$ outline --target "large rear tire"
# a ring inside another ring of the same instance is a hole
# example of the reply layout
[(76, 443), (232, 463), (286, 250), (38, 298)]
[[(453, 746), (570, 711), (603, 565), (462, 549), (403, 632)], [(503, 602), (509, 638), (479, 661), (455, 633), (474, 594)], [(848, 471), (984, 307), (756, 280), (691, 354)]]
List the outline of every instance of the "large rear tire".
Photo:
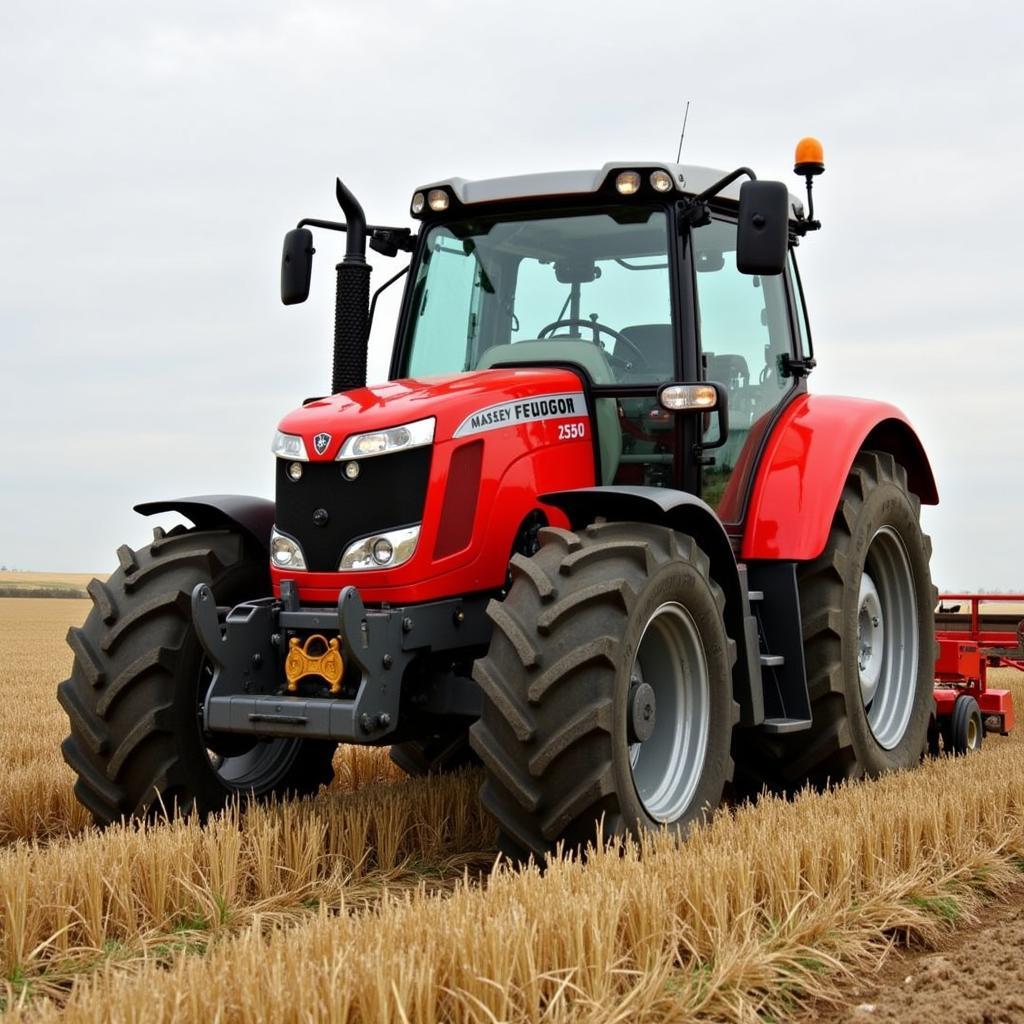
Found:
[(211, 675), (191, 619), (191, 592), (198, 583), (207, 583), (221, 606), (270, 593), (266, 557), (236, 532), (177, 529), (166, 534), (157, 528), (152, 544), (135, 551), (124, 545), (118, 552), (120, 566), (105, 584), (95, 579), (88, 587), (94, 605), (82, 627), (69, 630), (68, 641), (76, 655), (70, 677), (58, 686), (58, 699), (68, 715), (72, 731), (61, 747), (64, 758), (76, 774), (75, 794), (101, 826), (127, 816), (198, 812), (203, 815), (221, 808), (229, 798), (312, 793), (332, 778), (333, 743), (285, 739), (249, 740), (243, 737), (203, 737), (198, 709)]
[[(917, 766), (928, 743), (929, 724), (933, 711), (935, 593), (928, 568), (932, 545), (920, 526), (920, 500), (909, 490), (905, 468), (888, 453), (865, 451), (857, 456), (842, 494), (825, 550), (816, 560), (797, 566), (807, 674), (813, 721), (811, 730), (750, 746), (751, 753), (758, 755), (765, 782), (791, 790), (808, 781), (820, 785)], [(745, 777), (757, 776), (754, 768), (745, 765)]]
[(499, 824), (501, 850), (513, 860), (547, 857), (561, 841), (575, 849), (595, 839), (600, 821), (605, 838), (660, 828), (681, 832), (719, 804), (732, 772), (731, 733), (739, 712), (731, 692), (735, 645), (724, 631), (722, 590), (710, 579), (708, 558), (691, 538), (662, 527), (636, 523), (604, 523), (578, 533), (549, 528), (540, 531), (541, 547), (533, 557), (512, 557), (513, 582), (505, 600), (488, 606), (495, 627), (488, 655), (474, 664), (474, 676), (483, 691), (482, 717), (470, 729), (470, 742), (487, 769), (480, 800)]

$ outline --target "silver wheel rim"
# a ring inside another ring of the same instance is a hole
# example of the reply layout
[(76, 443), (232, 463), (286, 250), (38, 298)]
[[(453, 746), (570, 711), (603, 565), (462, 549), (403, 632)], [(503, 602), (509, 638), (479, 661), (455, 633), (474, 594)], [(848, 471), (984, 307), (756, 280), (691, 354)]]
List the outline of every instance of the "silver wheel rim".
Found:
[(655, 697), (655, 725), (649, 739), (630, 745), (629, 757), (634, 787), (647, 814), (657, 822), (670, 823), (681, 818), (691, 803), (702, 775), (706, 756), (710, 717), (710, 690), (706, 658), (698, 630), (689, 612), (676, 602), (667, 602), (656, 609), (646, 624), (638, 646), (631, 673), (631, 682), (645, 683), (653, 689)]
[(876, 532), (869, 546), (859, 592), (857, 628), (858, 679), (869, 726), (877, 742), (885, 749), (892, 749), (902, 740), (911, 716), (916, 694), (919, 659), (918, 612), (914, 576), (905, 547), (896, 530), (886, 525)]

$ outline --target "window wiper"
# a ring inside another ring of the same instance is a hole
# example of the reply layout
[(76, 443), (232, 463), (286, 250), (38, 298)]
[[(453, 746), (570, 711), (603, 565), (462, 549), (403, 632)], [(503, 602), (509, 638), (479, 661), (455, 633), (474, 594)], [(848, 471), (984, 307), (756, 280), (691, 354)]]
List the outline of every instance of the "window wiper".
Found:
[(668, 269), (668, 263), (640, 265), (630, 264), (627, 260), (619, 258), (614, 258), (614, 262), (626, 269), (632, 271), (640, 271), (658, 269)]

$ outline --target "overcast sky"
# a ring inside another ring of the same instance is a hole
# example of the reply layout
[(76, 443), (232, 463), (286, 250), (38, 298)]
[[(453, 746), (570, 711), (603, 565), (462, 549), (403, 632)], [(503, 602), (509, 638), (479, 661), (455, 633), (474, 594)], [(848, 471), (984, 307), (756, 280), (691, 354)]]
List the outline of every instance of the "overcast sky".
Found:
[[(405, 224), (411, 190), (427, 180), (597, 166), (610, 159), (673, 159), (685, 100), (692, 100), (683, 160), (727, 168), (747, 164), (800, 190), (791, 170), (793, 143), (807, 133), (824, 140), (828, 170), (816, 186), (816, 209), (825, 227), (799, 250), (819, 364), (811, 390), (882, 398), (901, 406), (915, 423), (932, 458), (942, 503), (925, 514), (939, 587), (1024, 589), (1024, 426), (1019, 397), (1024, 384), (1023, 9), (1012, 3), (572, 3), (258, 3), (58, 3), (5, 0), (0, 7), (0, 350), (3, 354), (0, 429), (8, 444), (7, 468), (0, 478), (0, 563), (37, 570), (110, 571), (117, 544), (145, 540), (152, 526), (130, 510), (137, 501), (217, 490), (272, 495), (271, 434), (283, 413), (329, 384), (333, 260), (325, 237), (309, 303), (285, 309), (277, 298), (281, 236), (301, 216), (336, 217), (332, 180), (342, 174), (374, 222)], [(385, 378), (396, 309), (392, 302), (378, 316), (371, 347), (370, 378)], [(378, 258), (373, 280), (378, 285), (401, 265)]]

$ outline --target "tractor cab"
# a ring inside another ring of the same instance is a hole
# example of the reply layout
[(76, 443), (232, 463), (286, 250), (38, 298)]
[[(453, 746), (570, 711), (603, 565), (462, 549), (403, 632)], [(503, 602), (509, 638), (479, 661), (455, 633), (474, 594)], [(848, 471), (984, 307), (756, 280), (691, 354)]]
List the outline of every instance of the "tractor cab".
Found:
[[(770, 183), (751, 183), (760, 196), (748, 196), (747, 223), (739, 220), (741, 187), (732, 175), (700, 167), (608, 164), (598, 170), (470, 182), (453, 178), (416, 191), (410, 210), (422, 223), (391, 364), (392, 378), (417, 378), (499, 366), (564, 365), (581, 369), (595, 401), (599, 483), (674, 487), (701, 494), (731, 522), (741, 518), (746, 478), (729, 485), (743, 447), (799, 387), (811, 346), (791, 248), (804, 222), (801, 202)], [(718, 414), (678, 415), (659, 401), (660, 389), (675, 382), (714, 383), (721, 397)], [(774, 231), (775, 253), (743, 253), (742, 247), (764, 247), (765, 232)]]

